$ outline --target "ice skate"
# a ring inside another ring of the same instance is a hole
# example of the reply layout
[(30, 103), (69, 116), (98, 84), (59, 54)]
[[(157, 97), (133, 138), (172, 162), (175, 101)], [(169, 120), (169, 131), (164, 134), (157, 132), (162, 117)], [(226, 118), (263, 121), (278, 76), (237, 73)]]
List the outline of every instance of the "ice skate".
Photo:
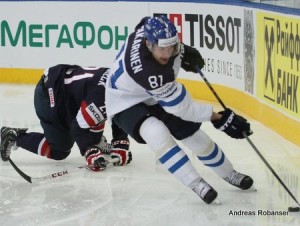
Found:
[(1, 157), (3, 161), (8, 161), (9, 158), (11, 153), (11, 150), (15, 150), (17, 149), (16, 142), (17, 137), (22, 133), (25, 133), (27, 129), (20, 129), (16, 128), (2, 127), (1, 130), (1, 134), (0, 147)]
[(232, 185), (237, 187), (243, 190), (246, 190), (250, 188), (253, 184), (253, 179), (249, 176), (238, 172), (234, 170), (233, 170), (231, 175), (228, 177), (227, 177), (223, 179)]
[(192, 189), (205, 203), (209, 204), (213, 202), (216, 198), (218, 194), (204, 179), (201, 179), (197, 185)]
[(110, 154), (110, 152), (113, 147), (114, 146), (110, 143), (108, 143), (106, 138), (103, 134), (102, 136), (99, 144), (97, 145), (96, 146), (100, 148), (102, 153), (106, 154)]

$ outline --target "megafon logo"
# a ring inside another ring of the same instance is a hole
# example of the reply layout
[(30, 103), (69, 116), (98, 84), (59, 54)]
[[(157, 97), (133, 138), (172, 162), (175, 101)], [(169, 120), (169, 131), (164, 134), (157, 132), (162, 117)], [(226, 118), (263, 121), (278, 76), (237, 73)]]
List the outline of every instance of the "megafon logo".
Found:
[[(241, 18), (237, 18), (229, 16), (206, 14), (180, 14), (168, 13), (170, 14), (162, 13), (154, 13), (153, 16), (158, 16), (163, 15), (169, 18), (173, 22), (176, 27), (181, 41), (192, 46), (196, 47), (212, 49), (216, 48), (220, 51), (226, 50), (230, 52), (240, 53), (240, 43), (242, 38), (242, 34), (240, 34), (241, 22)], [(185, 38), (190, 40), (182, 40), (182, 36)], [(183, 32), (187, 33), (183, 36)]]
[(265, 17), (264, 20), (264, 43), (265, 47), (264, 60), (265, 69), (264, 80), (264, 97), (271, 100), (271, 101), (275, 101), (275, 93), (276, 95), (275, 88), (274, 78), (275, 74), (275, 62), (274, 64), (275, 58), (274, 46), (275, 40), (275, 19)]

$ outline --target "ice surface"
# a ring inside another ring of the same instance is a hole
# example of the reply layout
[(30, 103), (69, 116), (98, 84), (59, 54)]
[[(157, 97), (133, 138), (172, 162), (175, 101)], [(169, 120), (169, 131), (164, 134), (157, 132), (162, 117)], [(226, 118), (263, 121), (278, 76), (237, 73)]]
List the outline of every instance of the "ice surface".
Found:
[[(291, 213), (287, 216), (259, 215), (259, 211), (287, 211), (288, 207), (296, 204), (245, 140), (235, 140), (216, 130), (208, 123), (204, 123), (202, 127), (219, 145), (233, 163), (236, 169), (253, 177), (257, 191), (243, 191), (231, 186), (216, 176), (210, 169), (205, 167), (186, 149), (198, 171), (219, 193), (218, 197), (223, 205), (205, 205), (193, 192), (182, 185), (160, 165), (156, 163), (155, 156), (145, 145), (138, 144), (131, 140), (131, 148), (133, 155), (133, 160), (130, 165), (123, 167), (110, 167), (105, 171), (96, 173), (83, 169), (57, 179), (53, 179), (35, 184), (30, 184), (20, 177), (8, 162), (0, 162), (0, 226), (43, 226), (47, 225), (76, 226), (199, 226), (225, 226), (284, 225), (300, 225), (300, 213)], [(298, 200), (300, 199), (299, 185), (300, 163), (300, 149), (260, 123), (246, 116), (250, 120), (254, 133), (250, 138)], [(26, 85), (8, 85), (0, 84), (1, 117), (0, 126), (23, 127), (28, 127), (30, 131), (41, 131), (33, 106), (33, 98), (34, 86)], [(48, 160), (20, 149), (12, 153), (11, 157), (17, 165), (26, 173), (33, 177), (41, 177), (67, 169), (72, 169), (85, 164), (76, 145), (67, 160), (59, 161)], [(235, 216), (229, 215), (233, 212), (246, 211), (249, 215)], [(111, 139), (109, 124), (105, 132), (106, 138)]]

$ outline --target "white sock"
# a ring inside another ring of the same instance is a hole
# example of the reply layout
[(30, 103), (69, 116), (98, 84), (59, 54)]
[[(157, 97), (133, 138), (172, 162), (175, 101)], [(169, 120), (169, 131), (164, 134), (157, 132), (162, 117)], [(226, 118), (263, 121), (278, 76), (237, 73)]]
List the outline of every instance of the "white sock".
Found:
[(209, 136), (203, 131), (199, 129), (198, 131), (197, 131), (191, 136), (183, 140), (182, 139), (183, 144), (187, 146), (190, 149), (196, 154), (198, 159), (203, 162), (203, 164), (211, 168), (216, 174), (222, 178), (224, 178), (230, 176), (233, 170), (233, 167), (231, 163), (227, 158), (223, 152), (218, 146), (215, 142), (213, 142)]
[(185, 185), (193, 189), (195, 185), (201, 178), (200, 176), (191, 163), (188, 157), (184, 151), (180, 148), (172, 137), (167, 127), (159, 120), (154, 117), (148, 117), (142, 124), (139, 131), (141, 136), (155, 153), (157, 158), (163, 165), (171, 173), (180, 181)]

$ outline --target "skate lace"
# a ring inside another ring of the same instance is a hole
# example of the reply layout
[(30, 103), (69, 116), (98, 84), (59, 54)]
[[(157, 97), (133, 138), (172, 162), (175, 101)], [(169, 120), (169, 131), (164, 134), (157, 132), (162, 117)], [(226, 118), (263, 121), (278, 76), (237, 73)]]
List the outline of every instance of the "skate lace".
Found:
[(244, 174), (239, 173), (234, 170), (233, 171), (229, 179), (228, 177), (224, 179), (226, 180), (230, 183), (234, 185), (240, 185), (241, 182), (245, 176)]
[(211, 188), (211, 187), (207, 182), (202, 179), (201, 179), (198, 185), (193, 189), (192, 190), (196, 193), (203, 199), (204, 199), (204, 198), (207, 193)]

